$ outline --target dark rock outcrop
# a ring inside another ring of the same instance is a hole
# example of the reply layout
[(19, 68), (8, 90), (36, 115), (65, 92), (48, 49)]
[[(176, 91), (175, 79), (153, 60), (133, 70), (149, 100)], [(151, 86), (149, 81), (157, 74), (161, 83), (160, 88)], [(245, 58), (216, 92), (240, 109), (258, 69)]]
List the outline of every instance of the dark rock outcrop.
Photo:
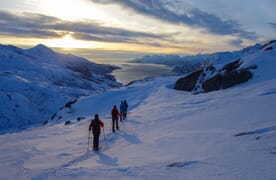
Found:
[(222, 80), (222, 76), (219, 74), (217, 75), (212, 78), (207, 80), (202, 83), (202, 86), (204, 90), (204, 92), (206, 92), (218, 90), (221, 88)]
[(237, 60), (236, 60), (232, 62), (225, 65), (222, 69), (223, 70), (227, 72), (225, 73), (229, 73), (233, 71), (238, 68), (241, 64), (240, 59), (239, 59)]
[(77, 99), (74, 99), (70, 100), (70, 101), (66, 103), (64, 107), (67, 108), (71, 108), (71, 105), (77, 102)]
[(272, 49), (274, 48), (270, 46), (266, 48), (265, 47), (264, 51), (274, 50)]
[(218, 70), (216, 70), (214, 66), (209, 66), (205, 69), (194, 72), (185, 77), (181, 78), (176, 82), (175, 87), (176, 90), (192, 91), (193, 93), (208, 92), (217, 90), (221, 89), (225, 89), (241, 83), (247, 82), (248, 80), (252, 78), (253, 74), (250, 71), (250, 69), (255, 69), (256, 67), (257, 66), (245, 68), (239, 69), (239, 68), (242, 63), (239, 59), (227, 64), (222, 68)]
[(70, 125), (71, 123), (71, 121), (69, 120), (64, 123), (66, 125)]
[(180, 90), (191, 91), (193, 90), (196, 84), (197, 80), (203, 71), (204, 70), (198, 70), (200, 71), (196, 71), (183, 78), (181, 78), (176, 82), (175, 87), (176, 90)]
[(234, 71), (230, 73), (223, 76), (222, 75), (221, 85), (222, 89), (225, 89), (241, 83), (247, 82), (248, 80), (252, 78), (253, 75), (247, 67), (246, 69), (242, 69), (237, 71)]
[(204, 92), (208, 92), (216, 90), (229, 88), (235, 85), (246, 82), (251, 78), (252, 78), (252, 73), (248, 70), (250, 69), (243, 69), (239, 71), (234, 71), (223, 75), (219, 74), (215, 75), (214, 77), (203, 82), (202, 86), (204, 90)]

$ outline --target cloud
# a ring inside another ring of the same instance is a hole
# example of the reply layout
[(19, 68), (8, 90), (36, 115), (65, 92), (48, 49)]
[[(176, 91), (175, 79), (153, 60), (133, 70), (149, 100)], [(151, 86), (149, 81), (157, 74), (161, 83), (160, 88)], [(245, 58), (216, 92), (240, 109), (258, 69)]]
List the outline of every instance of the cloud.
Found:
[[(171, 23), (178, 24), (184, 24), (196, 28), (203, 28), (211, 33), (219, 35), (232, 35), (242, 37), (248, 39), (254, 40), (257, 38), (257, 34), (254, 32), (250, 32), (242, 29), (242, 26), (238, 22), (231, 20), (224, 20), (210, 13), (204, 12), (199, 9), (190, 7), (188, 8), (183, 7), (185, 2), (180, 3), (179, 1), (159, 0), (115, 0), (117, 1), (109, 0), (91, 0), (92, 2), (106, 4), (112, 4), (116, 3), (132, 11), (164, 21)], [(182, 9), (182, 11), (179, 10)]]
[(237, 39), (230, 41), (230, 44), (236, 47), (241, 48), (242, 46), (243, 41), (240, 39)]
[(131, 31), (123, 29), (102, 26), (100, 23), (93, 21), (78, 22), (64, 21), (60, 19), (53, 17), (43, 15), (39, 14), (29, 13), (25, 13), (21, 15), (17, 15), (9, 13), (4, 11), (0, 11), (0, 35), (7, 35), (25, 37), (50, 38), (55, 38), (62, 37), (67, 34), (71, 34), (74, 38), (84, 40), (89, 40), (107, 42), (134, 43), (140, 43), (140, 39), (164, 39), (167, 37), (164, 35), (157, 35), (152, 33), (148, 33), (135, 31)]
[(272, 28), (276, 31), (276, 23), (269, 23)]
[(4, 35), (8, 35), (26, 37), (37, 37), (41, 38), (56, 37), (61, 37), (64, 35), (63, 33), (49, 30), (48, 27), (50, 25), (58, 22), (58, 19), (46, 16), (36, 14), (26, 13), (21, 16), (18, 16), (4, 11), (0, 11), (0, 34)]

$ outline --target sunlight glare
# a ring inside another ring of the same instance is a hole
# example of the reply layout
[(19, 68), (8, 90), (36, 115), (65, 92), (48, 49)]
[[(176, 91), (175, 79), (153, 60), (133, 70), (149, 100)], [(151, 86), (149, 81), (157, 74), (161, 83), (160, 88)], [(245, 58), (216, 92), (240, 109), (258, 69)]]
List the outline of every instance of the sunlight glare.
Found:
[(65, 48), (69, 49), (76, 48), (93, 48), (97, 47), (97, 46), (95, 42), (87, 41), (77, 40), (73, 38), (69, 35), (67, 35), (62, 38), (58, 39), (49, 39), (44, 41), (43, 44), (44, 44), (50, 47)]

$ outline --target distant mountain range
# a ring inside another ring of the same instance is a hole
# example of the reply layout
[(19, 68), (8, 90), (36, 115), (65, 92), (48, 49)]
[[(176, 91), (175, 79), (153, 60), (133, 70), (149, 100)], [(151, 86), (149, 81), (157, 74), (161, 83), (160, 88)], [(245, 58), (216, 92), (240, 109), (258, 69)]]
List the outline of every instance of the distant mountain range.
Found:
[(115, 78), (110, 74), (116, 67), (109, 65), (96, 64), (83, 58), (68, 54), (64, 54), (58, 53), (43, 45), (40, 44), (32, 48), (26, 50), (10, 45), (0, 45), (0, 99), (2, 103), (0, 105), (0, 131), (6, 131), (25, 128), (30, 125), (40, 124), (49, 118), (49, 116), (71, 99), (92, 94), (97, 92), (101, 92), (114, 87), (121, 87), (120, 83), (116, 82)]
[(245, 48), (240, 50), (229, 52), (218, 52), (210, 54), (201, 54), (184, 56), (176, 55), (146, 55), (141, 58), (135, 60), (135, 62), (140, 63), (146, 63), (161, 64), (168, 65), (173, 67), (173, 71), (179, 73), (187, 73), (204, 68), (212, 64), (222, 64), (242, 57), (255, 52), (263, 46), (260, 44), (256, 44), (256, 45)]

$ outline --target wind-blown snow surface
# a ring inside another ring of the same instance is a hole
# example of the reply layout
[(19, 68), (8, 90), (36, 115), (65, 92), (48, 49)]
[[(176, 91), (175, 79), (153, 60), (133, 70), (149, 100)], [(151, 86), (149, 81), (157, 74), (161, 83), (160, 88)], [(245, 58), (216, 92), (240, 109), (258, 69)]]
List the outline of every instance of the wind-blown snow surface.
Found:
[(113, 87), (118, 87), (121, 85), (115, 81), (114, 77), (110, 75), (114, 67), (106, 65), (95, 64), (83, 58), (68, 54), (62, 54), (55, 52), (43, 45), (39, 45), (30, 49), (26, 50), (11, 46), (0, 45), (0, 101), (2, 102), (0, 105), (0, 133), (13, 131), (22, 129), (23, 127), (27, 127), (34, 124), (41, 124), (47, 119), (70, 99), (85, 95), (90, 95), (91, 93), (100, 92)]
[[(57, 113), (60, 119), (56, 119), (43, 127), (29, 129), (22, 132), (0, 135), (0, 179), (182, 179), (219, 179), (248, 179), (252, 180), (267, 179), (276, 179), (276, 118), (275, 114), (276, 100), (276, 75), (269, 77), (261, 81), (253, 79), (248, 83), (225, 90), (196, 95), (186, 92), (172, 90), (173, 85), (178, 77), (167, 77), (151, 79), (135, 83), (130, 86), (115, 90), (110, 90), (104, 93), (80, 99), (68, 109), (63, 110)], [(88, 132), (88, 127), (91, 117), (98, 112), (105, 125), (106, 145), (102, 134), (100, 141), (103, 150), (99, 152), (87, 152)], [(120, 103), (125, 98), (129, 104), (129, 111), (128, 118), (124, 123), (120, 123), (121, 132), (111, 133), (111, 126), (110, 113), (112, 106)], [(65, 126), (64, 120), (71, 120), (72, 124)], [(86, 118), (80, 121), (75, 120), (81, 116)]]

